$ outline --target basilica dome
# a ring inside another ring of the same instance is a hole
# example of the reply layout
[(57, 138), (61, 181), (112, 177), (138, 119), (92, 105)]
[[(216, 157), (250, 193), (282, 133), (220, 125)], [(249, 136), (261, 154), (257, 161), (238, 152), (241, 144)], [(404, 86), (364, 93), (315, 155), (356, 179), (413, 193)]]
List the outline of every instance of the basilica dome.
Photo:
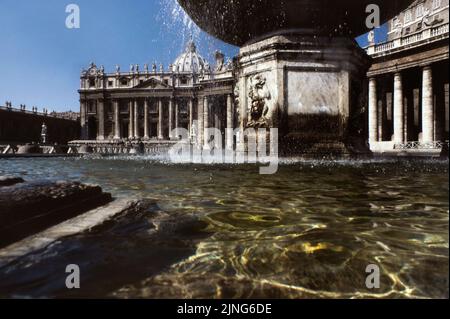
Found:
[(180, 55), (175, 61), (173, 65), (173, 71), (183, 73), (181, 72), (198, 73), (204, 69), (206, 62), (203, 57), (198, 54), (195, 43), (192, 40), (188, 42), (185, 52)]

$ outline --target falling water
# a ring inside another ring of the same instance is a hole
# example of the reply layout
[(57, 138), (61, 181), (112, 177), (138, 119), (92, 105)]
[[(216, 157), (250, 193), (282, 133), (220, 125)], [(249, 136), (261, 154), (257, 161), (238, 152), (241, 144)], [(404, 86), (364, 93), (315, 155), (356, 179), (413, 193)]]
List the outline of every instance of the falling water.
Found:
[(161, 10), (158, 16), (158, 20), (163, 27), (161, 31), (163, 34), (167, 32), (179, 35), (179, 38), (175, 40), (174, 46), (178, 46), (177, 49), (179, 49), (180, 44), (183, 45), (192, 37), (193, 40), (198, 41), (200, 40), (201, 30), (192, 20), (189, 16), (179, 4), (176, 0), (160, 0), (160, 4)]
[[(168, 53), (174, 57), (179, 54), (185, 48), (185, 44), (191, 39), (195, 41), (199, 48), (199, 50), (210, 63), (213, 63), (213, 53), (217, 50), (227, 50), (234, 47), (225, 44), (219, 40), (202, 31), (178, 3), (177, 0), (159, 0), (161, 9), (157, 17), (157, 21), (161, 26), (161, 38), (166, 38), (166, 34), (173, 34), (177, 35), (172, 42)], [(233, 52), (228, 52), (232, 55), (238, 54), (237, 53), (238, 48), (234, 48)], [(232, 59), (232, 56), (227, 57)]]

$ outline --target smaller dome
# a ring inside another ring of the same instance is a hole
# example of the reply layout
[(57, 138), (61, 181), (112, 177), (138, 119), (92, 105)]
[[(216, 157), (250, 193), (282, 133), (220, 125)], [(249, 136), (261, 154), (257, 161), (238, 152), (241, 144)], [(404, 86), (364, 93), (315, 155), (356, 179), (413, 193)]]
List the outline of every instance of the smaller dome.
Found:
[(184, 72), (199, 73), (204, 67), (206, 63), (202, 56), (197, 53), (197, 49), (195, 44), (192, 40), (187, 43), (185, 52), (180, 55), (175, 61), (173, 65), (173, 72)]

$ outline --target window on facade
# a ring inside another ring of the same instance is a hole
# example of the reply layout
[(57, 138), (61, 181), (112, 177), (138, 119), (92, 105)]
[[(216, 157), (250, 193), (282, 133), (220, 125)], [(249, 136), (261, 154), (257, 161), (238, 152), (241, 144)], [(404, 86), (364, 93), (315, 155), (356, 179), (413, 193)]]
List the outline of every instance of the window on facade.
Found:
[(416, 11), (416, 18), (419, 18), (423, 16), (423, 11), (424, 9), (423, 4), (421, 4), (417, 6)]
[(441, 0), (433, 0), (433, 9), (437, 9), (440, 8), (441, 4)]
[(144, 80), (140, 80), (139, 83), (142, 84), (144, 83)]
[(122, 79), (121, 81), (121, 85), (126, 86), (128, 85), (128, 80), (126, 79)]
[(391, 28), (392, 30), (396, 29), (396, 26), (398, 22), (398, 18), (396, 17), (392, 19), (391, 24)]
[(89, 101), (88, 104), (88, 113), (96, 113), (96, 111), (95, 102), (93, 101)]
[(409, 10), (405, 12), (405, 23), (411, 22), (412, 18), (411, 10)]
[(165, 78), (164, 82), (167, 86), (169, 83), (170, 82), (166, 79)]
[(182, 77), (180, 80), (181, 85), (187, 85), (188, 83), (188, 79), (186, 77)]
[(89, 87), (95, 87), (95, 79), (90, 79), (89, 82)]
[(113, 81), (108, 81), (108, 85), (109, 87), (113, 87)]

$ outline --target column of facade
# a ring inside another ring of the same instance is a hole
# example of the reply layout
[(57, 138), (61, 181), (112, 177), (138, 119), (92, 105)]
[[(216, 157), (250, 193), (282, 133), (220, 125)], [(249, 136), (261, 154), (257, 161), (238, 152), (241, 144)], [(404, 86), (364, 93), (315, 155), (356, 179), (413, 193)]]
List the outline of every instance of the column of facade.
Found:
[(376, 78), (369, 78), (369, 111), (368, 109), (369, 116), (368, 122), (369, 130), (369, 143), (378, 142), (378, 116), (377, 89)]
[(193, 105), (193, 100), (194, 99), (190, 98), (188, 104), (189, 102), (188, 110), (189, 108), (189, 121), (188, 126), (189, 134), (190, 138), (192, 138), (193, 132), (192, 133), (193, 119), (193, 110), (194, 112)]
[(425, 66), (422, 71), (422, 139), (421, 143), (432, 143), (434, 139), (434, 116), (433, 93), (433, 84), (432, 71), (431, 66)]
[(136, 138), (140, 138), (139, 125), (139, 103), (137, 99), (134, 102), (134, 137)]
[(233, 120), (233, 99), (231, 94), (227, 94), (227, 115), (226, 136), (226, 148), (229, 150), (233, 150), (234, 146), (233, 137), (234, 137)]
[(97, 139), (100, 140), (104, 140), (105, 138), (105, 118), (104, 101), (103, 99), (99, 99), (98, 101), (97, 99), (97, 104), (98, 124), (98, 130)]
[(204, 140), (203, 141), (203, 145), (204, 149), (208, 149), (210, 148), (209, 143), (209, 136), (208, 132), (209, 126), (209, 101), (208, 97), (204, 97), (203, 114), (203, 132), (204, 130), (203, 136)]
[[(219, 104), (221, 101), (216, 99), (214, 104), (211, 104), (210, 108), (210, 112), (212, 116), (214, 122), (212, 124), (214, 128), (222, 133), (222, 124), (220, 118), (221, 105)], [(218, 138), (219, 136), (214, 136), (214, 147), (217, 149), (222, 148), (223, 139), (222, 138), (222, 134), (220, 134), (220, 141)]]
[(150, 118), (149, 117), (149, 102), (147, 98), (144, 101), (144, 139), (148, 139), (150, 138), (149, 125)]
[(175, 128), (176, 132), (174, 137), (177, 139), (179, 138), (179, 134), (178, 130), (179, 126), (179, 101), (178, 99), (175, 103)]
[(213, 116), (214, 124), (213, 122), (213, 127), (216, 129), (221, 130), (220, 112), (219, 105), (217, 104), (212, 104), (211, 107), (210, 111)]
[(163, 138), (164, 140), (163, 129), (163, 103), (162, 99), (159, 99), (158, 102), (158, 139), (162, 140)]
[(134, 110), (133, 101), (129, 101), (129, 132), (128, 136), (130, 140), (131, 139), (134, 137), (134, 130), (133, 126), (134, 122)]
[(204, 102), (202, 98), (198, 98), (197, 104), (198, 102), (198, 107), (197, 116), (198, 114), (197, 121), (197, 144), (200, 146), (198, 147), (203, 147), (203, 145), (204, 137), (203, 139), (204, 133), (204, 125), (203, 112)]
[(170, 98), (169, 103), (169, 117), (168, 121), (169, 127), (169, 139), (173, 139), (173, 133), (172, 135), (173, 125), (173, 98)]
[(399, 72), (394, 75), (394, 113), (394, 142), (400, 144), (404, 142), (404, 110), (403, 89), (402, 76)]
[(88, 131), (87, 133), (88, 128), (87, 124), (86, 107), (86, 101), (84, 100), (80, 100), (80, 112), (81, 130), (81, 139), (83, 140), (87, 140), (88, 138)]
[(114, 139), (121, 139), (120, 126), (120, 113), (119, 102), (118, 100), (114, 100), (113, 102), (114, 114)]

